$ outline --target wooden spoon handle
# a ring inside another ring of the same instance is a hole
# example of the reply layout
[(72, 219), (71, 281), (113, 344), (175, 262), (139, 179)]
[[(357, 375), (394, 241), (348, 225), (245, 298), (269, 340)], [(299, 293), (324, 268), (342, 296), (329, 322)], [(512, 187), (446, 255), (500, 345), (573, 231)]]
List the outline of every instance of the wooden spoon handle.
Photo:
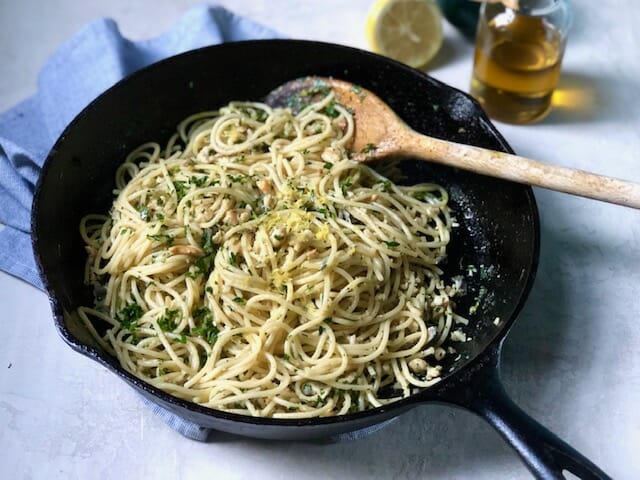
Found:
[(519, 156), (477, 147), (450, 142), (425, 136), (408, 129), (402, 134), (403, 138), (398, 144), (404, 153), (421, 157), (431, 161), (481, 174), (585, 197), (634, 208), (640, 209), (640, 183), (632, 182), (575, 169), (551, 165)]

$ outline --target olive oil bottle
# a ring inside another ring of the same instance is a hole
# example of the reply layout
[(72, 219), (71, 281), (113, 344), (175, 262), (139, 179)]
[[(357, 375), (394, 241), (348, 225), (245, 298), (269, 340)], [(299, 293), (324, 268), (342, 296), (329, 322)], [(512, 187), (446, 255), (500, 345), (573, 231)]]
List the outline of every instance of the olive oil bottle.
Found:
[(552, 95), (559, 78), (568, 22), (559, 22), (558, 18), (548, 15), (553, 5), (566, 3), (552, 0), (522, 2), (520, 10), (515, 10), (494, 4), (484, 4), (481, 9), (476, 40), (473, 74), (471, 84), (471, 93), (481, 104), (490, 117), (503, 122), (520, 124), (534, 122), (544, 117), (550, 109)]

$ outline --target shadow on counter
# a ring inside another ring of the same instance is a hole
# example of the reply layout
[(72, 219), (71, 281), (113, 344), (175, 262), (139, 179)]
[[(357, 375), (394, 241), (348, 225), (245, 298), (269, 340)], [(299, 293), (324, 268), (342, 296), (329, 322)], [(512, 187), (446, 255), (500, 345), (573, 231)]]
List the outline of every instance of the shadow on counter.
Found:
[(562, 71), (558, 86), (554, 92), (552, 99), (552, 108), (548, 115), (539, 123), (549, 125), (555, 125), (575, 123), (627, 122), (640, 120), (639, 108), (635, 108), (634, 101), (627, 92), (634, 92), (634, 81), (623, 76), (613, 77), (604, 73), (594, 76), (589, 76), (573, 71)]

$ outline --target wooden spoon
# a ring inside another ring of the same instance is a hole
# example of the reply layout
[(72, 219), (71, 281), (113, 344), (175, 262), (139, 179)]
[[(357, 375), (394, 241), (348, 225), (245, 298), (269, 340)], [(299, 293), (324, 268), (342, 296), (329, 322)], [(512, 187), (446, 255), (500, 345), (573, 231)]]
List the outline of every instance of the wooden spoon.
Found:
[(584, 171), (547, 164), (519, 156), (468, 145), (460, 144), (431, 137), (415, 132), (398, 117), (389, 106), (373, 93), (352, 83), (332, 78), (316, 77), (307, 77), (286, 82), (267, 96), (266, 103), (275, 107), (291, 107), (295, 112), (317, 99), (324, 98), (330, 89), (334, 91), (337, 102), (354, 111), (355, 127), (352, 150), (356, 152), (352, 158), (359, 162), (371, 162), (387, 156), (412, 156), (481, 174), (635, 208), (640, 208), (640, 184)]

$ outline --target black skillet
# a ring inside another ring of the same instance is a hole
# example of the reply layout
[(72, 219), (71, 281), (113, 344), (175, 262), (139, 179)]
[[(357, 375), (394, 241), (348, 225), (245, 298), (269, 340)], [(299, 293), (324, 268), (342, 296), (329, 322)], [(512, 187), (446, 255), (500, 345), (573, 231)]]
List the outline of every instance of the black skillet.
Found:
[(445, 270), (448, 277), (461, 273), (466, 276), (469, 291), (458, 303), (458, 311), (465, 315), (477, 304), (467, 335), (471, 341), (456, 345), (461, 357), (449, 363), (442, 381), (405, 399), (371, 411), (329, 418), (290, 420), (254, 418), (212, 410), (176, 398), (150, 386), (123, 370), (115, 359), (99, 348), (73, 313), (79, 305), (91, 305), (91, 293), (82, 282), (85, 254), (77, 226), (83, 214), (107, 211), (112, 200), (114, 172), (129, 151), (145, 141), (167, 139), (179, 121), (194, 112), (215, 108), (235, 99), (257, 100), (285, 81), (308, 75), (334, 76), (359, 84), (381, 96), (412, 128), (436, 137), (512, 152), (510, 148), (473, 100), (463, 93), (391, 60), (355, 49), (316, 42), (277, 40), (230, 43), (189, 52), (153, 65), (120, 82), (89, 105), (65, 130), (46, 160), (35, 195), (32, 217), (33, 245), (42, 278), (49, 295), (57, 329), (72, 348), (107, 367), (151, 401), (202, 426), (256, 438), (295, 440), (322, 438), (374, 425), (396, 416), (423, 402), (438, 402), (466, 408), (486, 419), (517, 451), (533, 474), (540, 478), (561, 478), (564, 469), (582, 478), (608, 478), (595, 465), (528, 416), (508, 398), (498, 378), (501, 346), (532, 286), (539, 255), (539, 216), (531, 188), (418, 161), (405, 161), (400, 165), (406, 182), (436, 181), (448, 188), (460, 227), (455, 230)]

